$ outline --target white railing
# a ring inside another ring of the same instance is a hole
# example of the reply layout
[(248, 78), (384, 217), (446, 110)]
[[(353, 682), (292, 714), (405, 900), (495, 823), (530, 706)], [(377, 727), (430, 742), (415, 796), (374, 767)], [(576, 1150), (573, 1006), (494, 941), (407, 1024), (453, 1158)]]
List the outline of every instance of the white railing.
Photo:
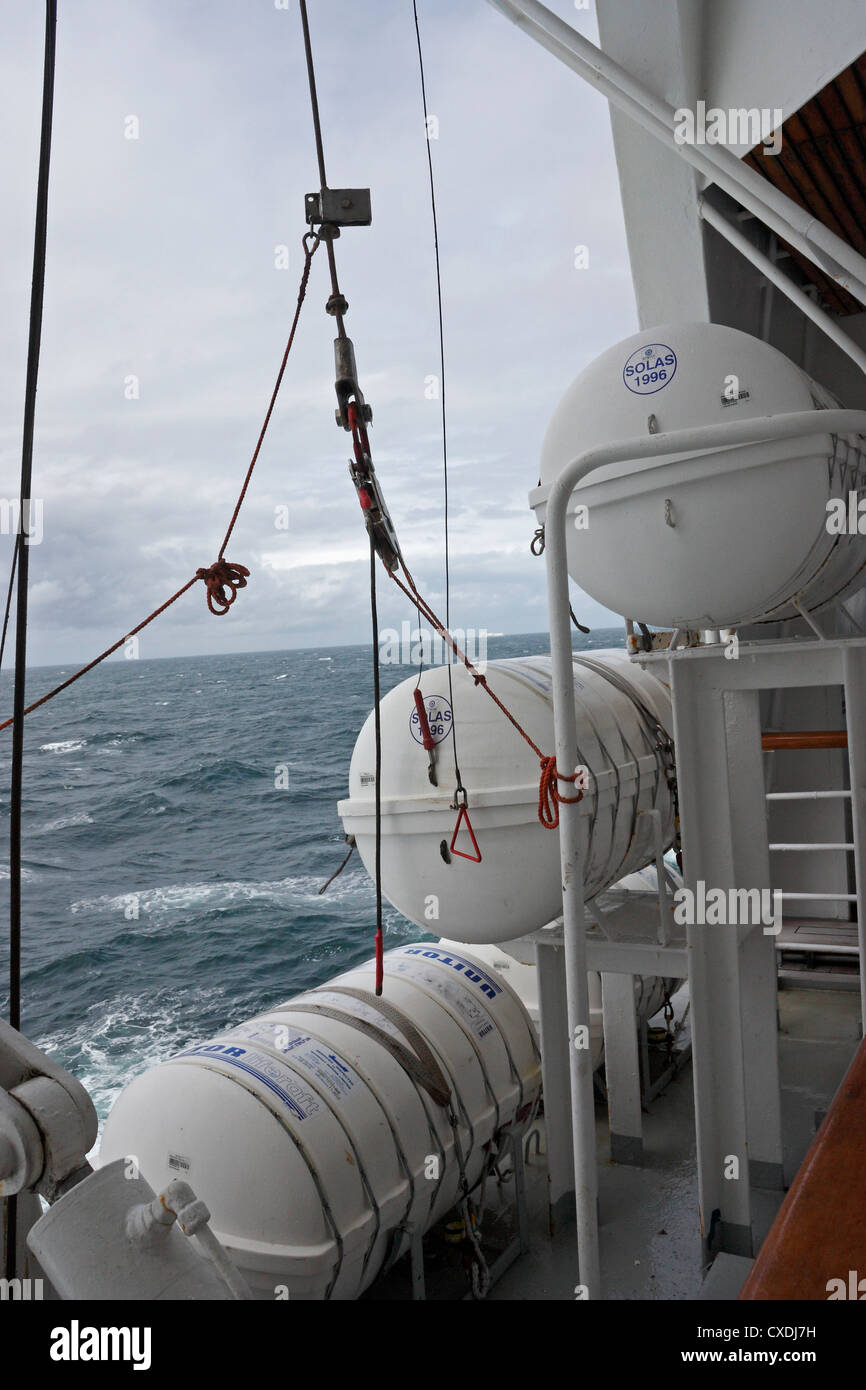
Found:
[(722, 145), (699, 145), (675, 142), (675, 109), (651, 92), (622, 67), (537, 0), (487, 0), (492, 5), (567, 66), (591, 83), (614, 105), (730, 195), (861, 302), (866, 304), (866, 259), (841, 238)]
[(839, 326), (837, 321), (817, 304), (787, 276), (735, 226), (704, 198), (698, 201), (698, 209), (703, 219), (759, 270), (764, 277), (778, 288), (827, 336), (866, 374), (866, 351)]
[[(566, 536), (566, 510), (575, 486), (598, 468), (621, 462), (806, 436), (817, 432), (836, 434), (866, 433), (866, 411), (838, 410), (806, 411), (648, 435), (601, 445), (582, 453), (563, 468), (549, 490), (545, 523), (545, 549), (551, 643), (552, 687), (557, 768), (566, 773), (578, 765), (573, 678), (571, 621)], [(583, 878), (583, 818), (576, 803), (565, 800), (560, 806), (560, 851), (563, 892), (564, 954), (571, 1066), (572, 1122), (579, 1272), (590, 1298), (601, 1296), (598, 1236), (594, 1097), (591, 1049), (581, 1041), (589, 1038), (589, 1010)], [(862, 883), (863, 864), (857, 862), (857, 882)]]

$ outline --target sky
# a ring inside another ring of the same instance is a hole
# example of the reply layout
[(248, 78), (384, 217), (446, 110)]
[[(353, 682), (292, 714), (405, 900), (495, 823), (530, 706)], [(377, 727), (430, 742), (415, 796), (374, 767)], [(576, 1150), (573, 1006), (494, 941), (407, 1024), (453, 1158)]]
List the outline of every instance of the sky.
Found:
[[(197, 570), (215, 559), (262, 421), (287, 336), (301, 273), (305, 194), (319, 187), (297, 0), (188, 0), (60, 0), (45, 302), (32, 495), (42, 502), (42, 541), (30, 547), (29, 661), (36, 664), (83, 662), (126, 633)], [(439, 123), (432, 147), (439, 213), (448, 414), (452, 629), (514, 633), (547, 629), (544, 563), (528, 550), (537, 521), (527, 505), (548, 420), (570, 381), (601, 351), (637, 328), (607, 103), (482, 0), (419, 0), (429, 108)], [(371, 188), (373, 225), (343, 231), (336, 250), (362, 389), (373, 408), (372, 455), (409, 567), (432, 606), (444, 612), (444, 499), (439, 409), (429, 384), (439, 371), (433, 244), (424, 127), (411, 0), (309, 0), (329, 184)], [(329, 289), (324, 248), (318, 256), (277, 408), (227, 557), (250, 568), (251, 580), (226, 618), (210, 616), (200, 584), (141, 635), (141, 658), (344, 644), (370, 637), (368, 543), (347, 465), (350, 440), (334, 421), (333, 320), (323, 312)], [(43, 5), (0, 0), (0, 499), (18, 496), (42, 75)], [(398, 628), (415, 610), (380, 572), (380, 626)], [(554, 0), (550, 7), (596, 41), (594, 14)], [(575, 611), (591, 627), (620, 621), (575, 590)], [(5, 596), (13, 537), (0, 534), (0, 585)], [(587, 247), (589, 266), (576, 268), (575, 247)]]

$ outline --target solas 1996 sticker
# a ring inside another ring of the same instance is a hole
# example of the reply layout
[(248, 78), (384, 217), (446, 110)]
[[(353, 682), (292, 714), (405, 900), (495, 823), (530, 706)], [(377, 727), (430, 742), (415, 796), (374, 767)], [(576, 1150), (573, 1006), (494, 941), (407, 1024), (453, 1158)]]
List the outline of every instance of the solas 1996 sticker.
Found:
[(636, 350), (627, 360), (623, 369), (623, 382), (632, 393), (644, 395), (653, 394), (668, 385), (675, 375), (677, 367), (677, 358), (675, 353), (669, 346), (659, 343), (651, 343)]
[[(444, 740), (452, 730), (452, 712), (450, 702), (444, 696), (425, 696), (424, 703), (430, 734), (435, 744)], [(423, 744), (424, 734), (417, 709), (413, 708), (409, 721), (410, 734), (417, 743)]]

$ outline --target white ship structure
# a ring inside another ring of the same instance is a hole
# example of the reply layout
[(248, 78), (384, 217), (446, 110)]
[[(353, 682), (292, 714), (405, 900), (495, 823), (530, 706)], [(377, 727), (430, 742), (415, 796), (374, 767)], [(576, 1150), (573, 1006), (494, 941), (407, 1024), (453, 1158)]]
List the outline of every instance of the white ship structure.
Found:
[[(339, 813), (347, 836), (387, 899), (419, 928), (419, 938), (136, 1076), (114, 1105), (92, 1168), (95, 1114), (84, 1088), (5, 1023), (0, 1031), (0, 1190), (17, 1211), (6, 1276), (42, 1280), (59, 1299), (830, 1299), (866, 1261), (866, 1045), (862, 1043), (866, 977), (866, 11), (860, 1), (763, 0), (597, 0), (599, 47), (536, 0), (491, 0), (498, 10), (608, 101), (641, 329), (609, 347), (575, 379), (552, 418), (526, 486), (549, 583), (550, 655), (424, 669), (379, 700), (357, 741)], [(364, 405), (337, 295), (339, 411), (356, 444), (356, 486), (386, 571), (403, 559), (369, 457)], [(624, 619), (626, 649), (573, 652), (570, 582)], [(333, 229), (365, 221), (322, 180), (309, 220), (334, 256)]]

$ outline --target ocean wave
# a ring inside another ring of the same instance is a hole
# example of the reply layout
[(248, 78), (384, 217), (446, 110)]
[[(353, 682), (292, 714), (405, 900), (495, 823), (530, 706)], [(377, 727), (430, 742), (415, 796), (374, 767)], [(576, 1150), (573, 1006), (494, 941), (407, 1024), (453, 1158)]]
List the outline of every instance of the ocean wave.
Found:
[[(31, 727), (34, 748), (42, 736), (45, 758), (33, 757), (28, 775), (25, 850), (26, 912), (23, 991), (25, 1028), (92, 1090), (101, 1116), (132, 1076), (179, 1050), (336, 975), (372, 953), (376, 890), (356, 856), (322, 896), (318, 892), (346, 853), (334, 802), (343, 795), (355, 731), (366, 710), (347, 711), (349, 702), (369, 704), (369, 652), (361, 646), (339, 652), (325, 649), (209, 658), (187, 672), (178, 659), (96, 671), (64, 696), (64, 721)], [(386, 903), (383, 908), (386, 948), (427, 936)], [(291, 764), (291, 793), (274, 792), (274, 767), (280, 761)], [(512, 638), (501, 654), (519, 654), (527, 645)], [(287, 696), (271, 688), (285, 679), (293, 684)], [(316, 658), (330, 670), (316, 677)], [(529, 648), (545, 651), (541, 636)], [(216, 690), (223, 669), (227, 689)]]
[(77, 900), (69, 906), (72, 914), (127, 913), (136, 910), (140, 916), (174, 916), (182, 913), (226, 910), (243, 903), (263, 901), (284, 909), (317, 902), (324, 908), (329, 903), (351, 900), (372, 891), (372, 884), (364, 872), (343, 874), (328, 890), (327, 899), (318, 893), (326, 876), (289, 876), (281, 880), (256, 882), (244, 880), (200, 882), (174, 884), (116, 895), (105, 895)]
[(158, 741), (164, 737), (164, 731), (158, 727), (147, 731), (135, 728), (123, 730), (109, 729), (90, 735), (87, 741), (89, 746), (96, 747), (101, 749), (127, 747), (144, 743), (150, 743)]
[(165, 779), (162, 784), (162, 790), (205, 791), (225, 785), (235, 788), (239, 782), (262, 781), (273, 785), (273, 762), (269, 760), (257, 766), (234, 758), (224, 758), (214, 757), (192, 769), (179, 772), (174, 776)]
[(52, 753), (63, 754), (80, 750), (87, 746), (88, 739), (73, 739), (51, 742), (39, 746), (39, 751), (52, 752)]
[(93, 819), (87, 812), (79, 811), (46, 823), (39, 829), (42, 834), (72, 827), (94, 824)]
[(138, 993), (122, 992), (102, 1004), (91, 1006), (73, 1028), (47, 1032), (36, 1038), (36, 1044), (70, 1071), (87, 1089), (99, 1114), (100, 1128), (118, 1094), (136, 1075), (221, 1027), (229, 1022), (224, 990), (218, 986), (196, 986), (188, 987), (158, 987)]

